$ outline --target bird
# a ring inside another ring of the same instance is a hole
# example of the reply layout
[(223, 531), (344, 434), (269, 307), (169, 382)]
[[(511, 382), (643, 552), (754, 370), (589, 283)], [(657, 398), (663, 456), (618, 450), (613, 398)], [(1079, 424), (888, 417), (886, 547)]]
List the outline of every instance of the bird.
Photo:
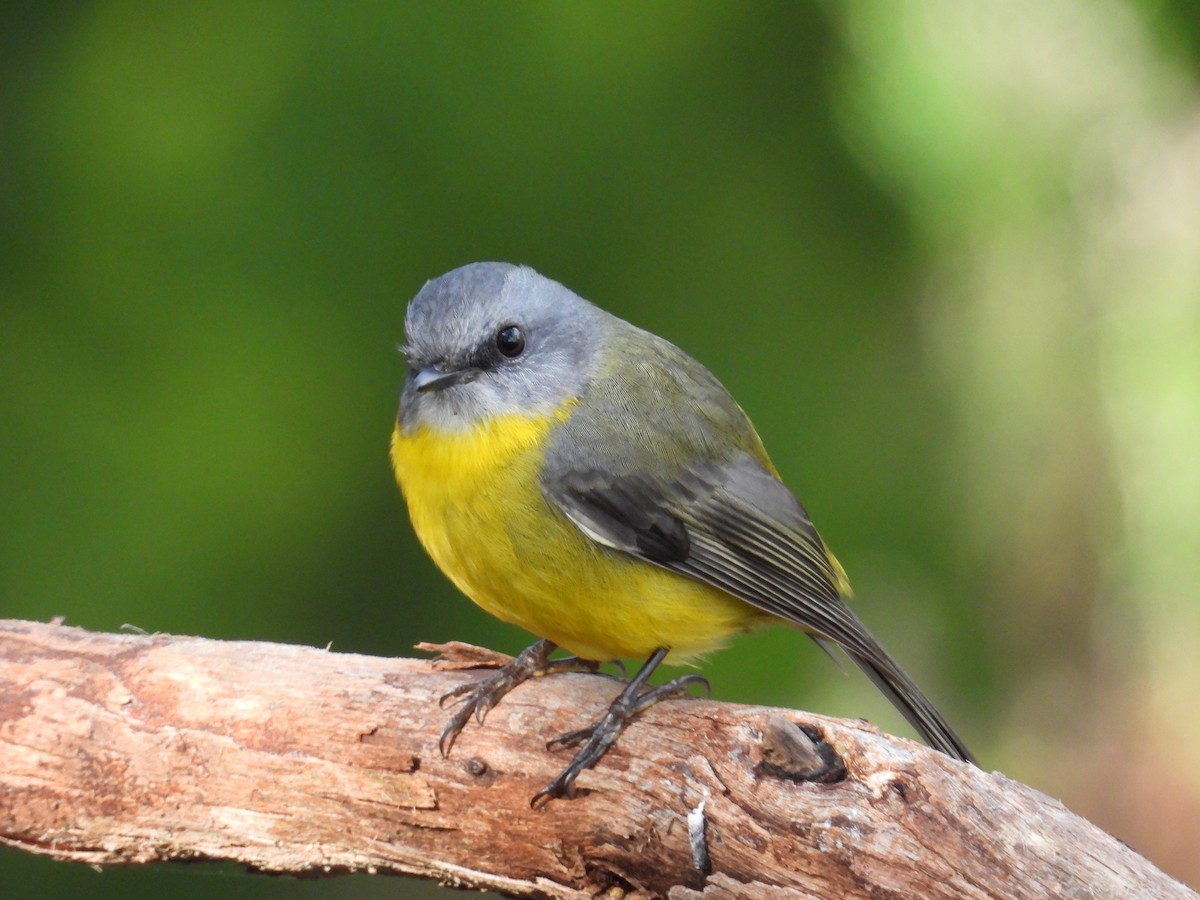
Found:
[[(942, 715), (849, 608), (849, 579), (791, 490), (785, 486), (746, 413), (708, 369), (675, 345), (598, 307), (530, 267), (498, 261), (466, 264), (426, 283), (407, 306), (402, 354), (408, 366), (390, 446), (391, 462), (418, 540), (453, 585), (485, 611), (540, 638), (489, 678), (461, 686), (442, 698), (461, 702), (438, 740), (444, 756), (473, 715), (479, 721), (506, 693), (534, 674), (595, 669), (600, 662), (636, 658), (646, 661), (598, 721), (550, 742), (550, 748), (580, 747), (563, 772), (533, 798), (534, 806), (575, 793), (576, 778), (599, 761), (631, 719), (651, 704), (708, 682), (692, 672), (651, 688), (648, 680), (660, 663), (688, 664), (725, 645), (731, 637), (773, 623), (790, 623), (828, 651), (839, 646), (932, 747), (957, 760), (976, 760)], [(559, 647), (572, 656), (550, 658)]]

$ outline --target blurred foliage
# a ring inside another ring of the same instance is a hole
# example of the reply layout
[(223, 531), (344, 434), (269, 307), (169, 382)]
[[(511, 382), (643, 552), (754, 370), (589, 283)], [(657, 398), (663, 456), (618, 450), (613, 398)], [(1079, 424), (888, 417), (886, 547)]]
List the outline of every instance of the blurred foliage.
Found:
[[(703, 359), (739, 399), (855, 581), (860, 613), (939, 703), (986, 764), (1052, 793), (1195, 885), (1200, 875), (1191, 845), (1200, 817), (1197, 718), (1200, 552), (1200, 19), (1193, 4), (1126, 0), (853, 3), (410, 3), (5, 4), (0, 10), (0, 469), (0, 615), (83, 625), (307, 643), (398, 656), (419, 640), (467, 639), (515, 652), (529, 637), (491, 620), (454, 592), (416, 547), (385, 454), (403, 366), (396, 355), (405, 303), (427, 278), (476, 258), (525, 262)], [(3, 896), (388, 896), (428, 886), (361, 877), (309, 883), (192, 869), (104, 874), (6, 852), (0, 870)], [(843, 678), (801, 636), (779, 629), (739, 640), (704, 666), (720, 697), (868, 716), (889, 730), (908, 731), (861, 678)]]

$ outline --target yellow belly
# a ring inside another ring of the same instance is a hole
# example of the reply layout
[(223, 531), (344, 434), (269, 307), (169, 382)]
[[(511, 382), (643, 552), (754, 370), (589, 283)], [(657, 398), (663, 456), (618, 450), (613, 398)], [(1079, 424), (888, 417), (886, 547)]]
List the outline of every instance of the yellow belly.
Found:
[(405, 434), (398, 426), (392, 437), (391, 457), (417, 536), (434, 561), (459, 589), (490, 614), (550, 640), (581, 657), (599, 660), (647, 656), (660, 646), (670, 648), (669, 660), (679, 662), (722, 646), (731, 634), (754, 627), (770, 618), (726, 593), (594, 543), (544, 499), (537, 484), (546, 434), (569, 414), (568, 409), (556, 417), (530, 418), (512, 416), (493, 419), (468, 431), (435, 433), (423, 425)]

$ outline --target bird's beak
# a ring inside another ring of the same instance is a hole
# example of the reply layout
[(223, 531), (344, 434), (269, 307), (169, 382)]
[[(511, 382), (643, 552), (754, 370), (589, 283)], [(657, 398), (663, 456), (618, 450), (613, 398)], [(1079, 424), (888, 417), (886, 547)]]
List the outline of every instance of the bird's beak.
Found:
[(475, 367), (467, 367), (448, 371), (437, 365), (424, 368), (412, 376), (411, 384), (417, 392), (422, 393), (433, 391), (439, 391), (457, 384), (472, 381), (480, 375), (482, 370)]

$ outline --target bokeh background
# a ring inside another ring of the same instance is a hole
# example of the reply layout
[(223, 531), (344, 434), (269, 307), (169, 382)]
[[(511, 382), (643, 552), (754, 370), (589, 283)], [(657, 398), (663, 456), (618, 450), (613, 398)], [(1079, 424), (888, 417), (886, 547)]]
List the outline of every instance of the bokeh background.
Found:
[[(0, 615), (81, 625), (299, 643), (398, 656), (420, 640), (466, 639), (514, 652), (529, 640), (459, 597), (417, 548), (385, 454), (403, 368), (396, 353), (405, 303), (426, 279), (472, 259), (524, 261), (701, 358), (738, 397), (856, 584), (858, 611), (941, 706), (985, 764), (1057, 797), (1192, 885), (1200, 885), (1200, 651), (1200, 5), (1162, 0), (961, 0), (743, 3), (326, 3), (282, 2), (3, 4), (0, 29)], [(427, 884), (362, 876), (307, 883), (203, 866), (99, 873), (6, 850), (0, 853), (0, 894), (6, 897), (433, 897)], [(842, 675), (801, 635), (777, 629), (740, 639), (705, 665), (718, 697), (868, 717), (889, 731), (910, 732), (862, 677)]]

